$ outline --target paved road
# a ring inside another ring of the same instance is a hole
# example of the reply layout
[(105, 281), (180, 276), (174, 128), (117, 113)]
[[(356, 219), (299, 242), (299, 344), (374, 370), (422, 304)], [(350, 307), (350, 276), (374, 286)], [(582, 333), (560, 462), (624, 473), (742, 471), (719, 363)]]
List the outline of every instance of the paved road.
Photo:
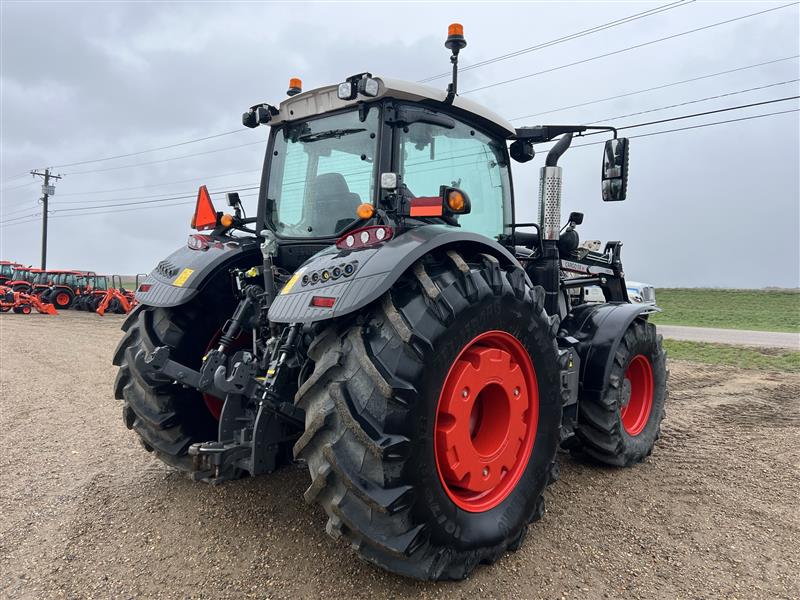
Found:
[(658, 325), (659, 332), (666, 338), (681, 340), (762, 347), (785, 348), (796, 350), (800, 350), (800, 334), (792, 333), (757, 331), (666, 325)]

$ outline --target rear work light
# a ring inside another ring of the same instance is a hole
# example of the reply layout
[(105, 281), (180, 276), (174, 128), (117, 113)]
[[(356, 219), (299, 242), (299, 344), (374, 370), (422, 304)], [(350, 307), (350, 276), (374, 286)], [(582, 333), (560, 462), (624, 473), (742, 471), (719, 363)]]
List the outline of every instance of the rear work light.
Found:
[(313, 296), (310, 303), (310, 306), (320, 308), (331, 308), (334, 306), (336, 299), (335, 297)]
[(358, 249), (371, 246), (385, 242), (389, 240), (393, 237), (394, 232), (393, 228), (386, 226), (369, 226), (363, 228), (357, 229), (342, 236), (336, 243), (336, 247), (343, 250), (349, 250)]

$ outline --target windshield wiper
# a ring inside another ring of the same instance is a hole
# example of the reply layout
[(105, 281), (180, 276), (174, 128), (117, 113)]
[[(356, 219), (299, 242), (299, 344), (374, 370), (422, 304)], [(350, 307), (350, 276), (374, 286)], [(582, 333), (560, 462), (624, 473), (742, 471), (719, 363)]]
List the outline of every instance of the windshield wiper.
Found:
[(311, 142), (333, 138), (341, 138), (343, 136), (367, 131), (366, 128), (347, 128), (345, 129), (336, 129), (313, 133), (308, 133), (297, 137), (297, 140), (303, 142)]

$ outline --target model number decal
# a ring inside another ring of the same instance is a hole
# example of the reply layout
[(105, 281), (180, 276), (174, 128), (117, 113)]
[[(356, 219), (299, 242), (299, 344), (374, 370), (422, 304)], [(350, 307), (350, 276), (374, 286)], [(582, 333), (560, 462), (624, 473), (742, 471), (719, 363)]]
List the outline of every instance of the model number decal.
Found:
[(194, 270), (189, 268), (184, 268), (181, 272), (176, 278), (173, 283), (173, 285), (179, 287), (183, 287), (186, 282), (192, 274), (193, 274)]
[(591, 274), (603, 274), (612, 275), (614, 274), (613, 270), (602, 267), (585, 265), (580, 263), (577, 263), (572, 261), (562, 260), (560, 265), (563, 269), (575, 272)]

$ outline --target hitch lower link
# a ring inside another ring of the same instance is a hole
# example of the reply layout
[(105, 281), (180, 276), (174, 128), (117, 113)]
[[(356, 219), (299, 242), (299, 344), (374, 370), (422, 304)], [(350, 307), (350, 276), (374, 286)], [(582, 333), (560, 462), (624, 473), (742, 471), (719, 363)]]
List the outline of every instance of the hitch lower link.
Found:
[(257, 363), (250, 353), (240, 351), (235, 354), (230, 375), (227, 374), (227, 355), (223, 350), (213, 349), (205, 356), (200, 372), (170, 359), (170, 347), (161, 346), (148, 353), (141, 349), (134, 360), (141, 371), (160, 375), (188, 387), (194, 388), (202, 393), (225, 399), (219, 421), (218, 440), (193, 444), (187, 451), (193, 458), (193, 478), (215, 484), (240, 477), (246, 473), (254, 476), (276, 470), (282, 445), (294, 441), (304, 424), (304, 413), (290, 402), (282, 401), (277, 391), (281, 389), (284, 354), (276, 361), (267, 378), (258, 378)]

